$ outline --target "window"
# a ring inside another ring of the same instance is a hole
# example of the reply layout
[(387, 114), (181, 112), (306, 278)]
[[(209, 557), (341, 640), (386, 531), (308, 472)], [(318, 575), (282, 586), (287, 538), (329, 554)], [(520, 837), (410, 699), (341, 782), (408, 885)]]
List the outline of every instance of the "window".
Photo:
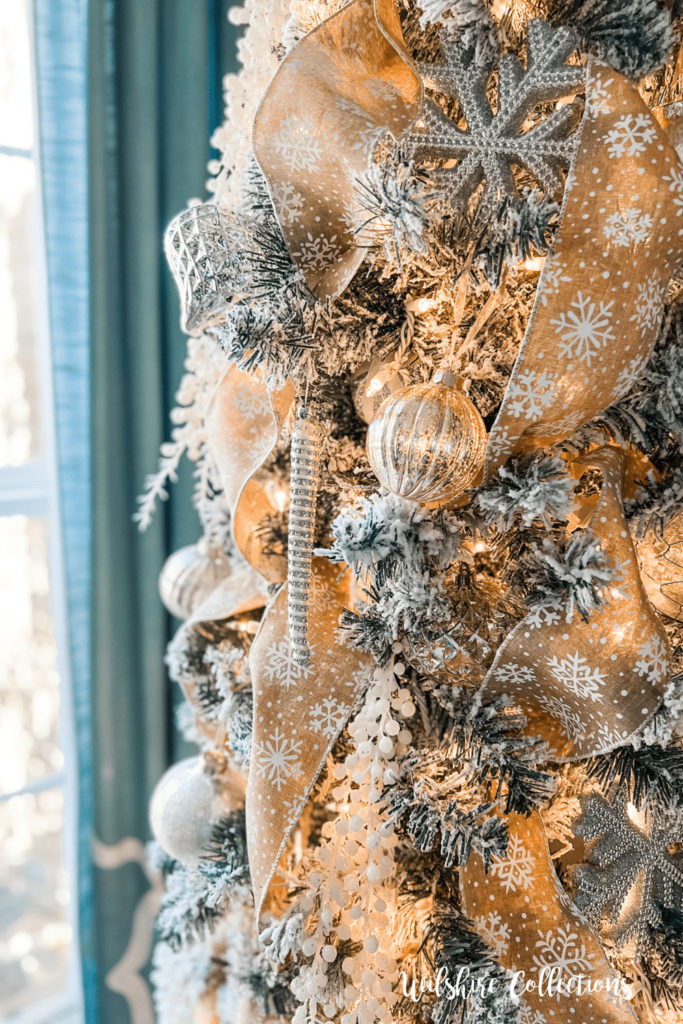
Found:
[(72, 1024), (82, 1019), (76, 927), (76, 762), (72, 732), (54, 443), (50, 360), (34, 107), (30, 0), (0, 4), (0, 1020), (36, 1024)]

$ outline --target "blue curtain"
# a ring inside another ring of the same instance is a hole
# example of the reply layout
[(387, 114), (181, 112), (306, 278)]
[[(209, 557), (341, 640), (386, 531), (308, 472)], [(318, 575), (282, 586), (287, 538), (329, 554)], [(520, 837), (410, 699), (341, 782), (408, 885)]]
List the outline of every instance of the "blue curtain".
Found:
[(141, 844), (148, 839), (147, 806), (151, 790), (166, 767), (182, 753), (172, 724), (175, 695), (164, 670), (164, 649), (172, 628), (157, 595), (157, 577), (168, 552), (195, 539), (198, 529), (190, 504), (191, 478), (187, 471), (149, 533), (140, 536), (131, 520), (145, 476), (155, 468), (160, 444), (168, 432), (168, 413), (182, 370), (185, 344), (178, 327), (178, 302), (160, 250), (164, 226), (190, 197), (204, 195), (210, 133), (221, 119), (221, 76), (234, 67), (235, 31), (226, 21), (227, 4), (221, 0), (34, 0), (42, 165), (61, 496), (80, 775), (80, 919), (87, 1022), (145, 1024), (151, 1011), (143, 966), (130, 956), (135, 911), (150, 910), (149, 883), (141, 864)]

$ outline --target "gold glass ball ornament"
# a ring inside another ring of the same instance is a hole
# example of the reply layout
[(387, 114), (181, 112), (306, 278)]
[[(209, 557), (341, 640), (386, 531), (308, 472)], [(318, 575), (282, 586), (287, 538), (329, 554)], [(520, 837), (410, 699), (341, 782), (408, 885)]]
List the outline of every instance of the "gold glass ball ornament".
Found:
[(483, 467), (486, 443), (486, 428), (478, 410), (464, 393), (460, 382), (449, 371), (438, 371), (430, 383), (409, 385), (387, 398), (379, 408), (368, 430), (367, 448), (370, 464), (381, 484), (394, 494), (423, 503), (440, 504), (451, 501), (472, 485)]
[(221, 548), (211, 548), (202, 541), (197, 543), (180, 548), (169, 556), (162, 569), (159, 579), (159, 591), (162, 602), (170, 613), (180, 619), (188, 619), (221, 581), (230, 574), (230, 563)]
[(354, 383), (353, 392), (354, 405), (358, 415), (366, 424), (370, 424), (377, 410), (384, 400), (404, 387), (405, 383), (395, 361), (387, 362), (375, 357), (369, 364), (365, 364), (362, 373), (358, 374)]

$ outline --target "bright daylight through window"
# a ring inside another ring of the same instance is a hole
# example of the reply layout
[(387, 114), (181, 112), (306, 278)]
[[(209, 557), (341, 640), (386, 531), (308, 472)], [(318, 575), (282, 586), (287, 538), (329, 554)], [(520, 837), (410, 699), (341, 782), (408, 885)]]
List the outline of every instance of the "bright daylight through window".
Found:
[(0, 1020), (58, 1024), (80, 1020), (74, 933), (75, 769), (69, 725), (68, 674), (64, 624), (48, 334), (35, 117), (29, 0), (14, 0), (0, 6), (0, 850)]

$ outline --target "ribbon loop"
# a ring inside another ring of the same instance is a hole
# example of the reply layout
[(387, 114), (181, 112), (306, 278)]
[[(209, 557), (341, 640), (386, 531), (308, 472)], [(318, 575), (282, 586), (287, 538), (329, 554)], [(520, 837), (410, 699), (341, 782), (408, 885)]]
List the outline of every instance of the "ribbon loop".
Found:
[(618, 574), (609, 586), (606, 604), (585, 620), (565, 621), (564, 609), (553, 604), (537, 608), (512, 630), (497, 653), (479, 694), (487, 699), (505, 693), (521, 706), (528, 720), (527, 732), (546, 738), (553, 757), (558, 760), (582, 758), (605, 752), (628, 741), (630, 736), (649, 721), (661, 701), (667, 683), (670, 661), (667, 635), (649, 603), (639, 577), (637, 559), (624, 514), (621, 493), (625, 456), (623, 450), (610, 445), (576, 461), (603, 470), (603, 488), (589, 524)]

